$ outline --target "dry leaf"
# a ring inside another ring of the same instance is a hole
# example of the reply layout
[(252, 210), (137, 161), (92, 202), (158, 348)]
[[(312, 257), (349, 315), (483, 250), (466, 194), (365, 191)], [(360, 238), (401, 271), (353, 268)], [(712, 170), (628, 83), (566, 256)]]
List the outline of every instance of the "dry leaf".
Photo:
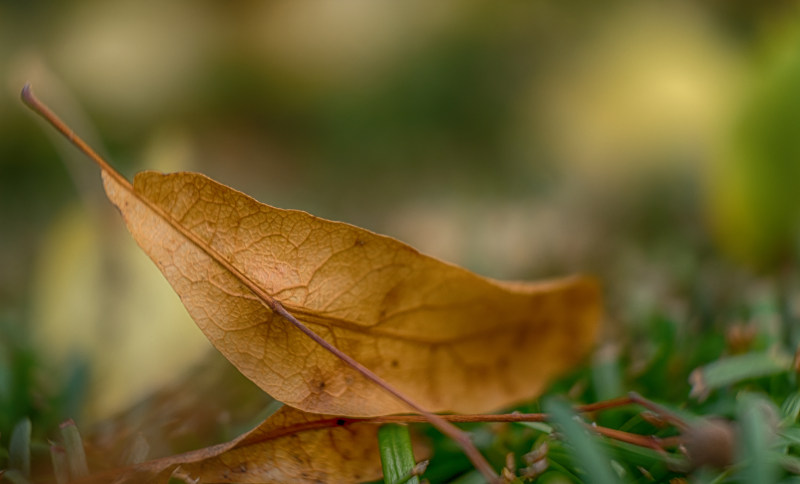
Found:
[[(465, 433), (428, 410), (481, 411), (531, 397), (553, 376), (571, 365), (592, 345), (600, 312), (599, 291), (595, 281), (583, 278), (536, 284), (492, 281), (424, 255), (403, 243), (347, 224), (326, 221), (298, 211), (274, 209), (200, 174), (140, 172), (132, 186), (32, 95), (29, 85), (22, 90), (22, 100), (101, 166), (106, 194), (120, 210), (134, 238), (159, 267), (205, 334), (243, 374), (279, 399), (308, 412), (356, 416), (382, 415), (411, 408), (459, 444), (486, 481), (497, 482), (499, 478)], [(246, 474), (251, 452), (244, 452), (239, 470)], [(167, 472), (158, 463), (144, 468), (149, 474)], [(232, 448), (223, 445), (212, 455), (229, 456)], [(525, 370), (535, 372), (534, 378), (526, 378)], [(421, 405), (405, 395), (412, 392)], [(257, 456), (258, 464), (271, 457)]]
[[(311, 329), (431, 411), (485, 412), (536, 396), (547, 382), (576, 363), (592, 347), (600, 314), (600, 297), (596, 282), (582, 277), (546, 283), (510, 283), (491, 280), (425, 255), (396, 240), (351, 225), (320, 219), (304, 212), (273, 208), (199, 174), (142, 172), (135, 177), (134, 193), (103, 171), (106, 194), (121, 211), (134, 238), (160, 268), (206, 336), (243, 373), (276, 399), (308, 412), (353, 416), (371, 416), (408, 411), (406, 406), (350, 368), (271, 311), (242, 281), (244, 277), (273, 297)], [(183, 227), (190, 235), (183, 235), (175, 226)], [(157, 206), (160, 214), (142, 200)]]
[(180, 467), (180, 473), (200, 482), (231, 483), (289, 482), (300, 483), (339, 482), (343, 483), (376, 480), (382, 476), (377, 435), (378, 425), (346, 421), (335, 416), (308, 414), (290, 407), (284, 407), (256, 428), (229, 442), (198, 450), (147, 462), (131, 467), (109, 471), (83, 480), (82, 484), (109, 483), (166, 484), (175, 470)]

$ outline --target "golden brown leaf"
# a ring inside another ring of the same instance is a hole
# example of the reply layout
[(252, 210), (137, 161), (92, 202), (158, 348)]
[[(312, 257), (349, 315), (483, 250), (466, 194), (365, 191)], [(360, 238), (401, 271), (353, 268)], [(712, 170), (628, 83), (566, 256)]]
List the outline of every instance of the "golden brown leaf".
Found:
[(134, 238), (160, 268), (206, 336), (243, 373), (276, 399), (308, 412), (353, 416), (371, 416), (408, 411), (406, 406), (344, 364), (271, 311), (248, 286), (261, 288), (311, 329), (429, 410), (473, 413), (491, 410), (536, 396), (548, 381), (576, 363), (593, 344), (600, 314), (600, 293), (593, 279), (577, 278), (538, 284), (493, 281), (425, 255), (396, 240), (351, 225), (320, 219), (304, 212), (273, 208), (199, 174), (142, 172), (135, 177), (134, 194), (104, 170), (105, 192), (122, 213)]
[(159, 484), (168, 482), (169, 478), (179, 466), (181, 474), (201, 482), (230, 483), (290, 482), (295, 483), (342, 482), (360, 482), (378, 479), (382, 475), (377, 435), (378, 425), (348, 421), (333, 416), (308, 414), (290, 407), (284, 407), (256, 428), (229, 442), (96, 475), (82, 481), (83, 484), (104, 483), (116, 483)]

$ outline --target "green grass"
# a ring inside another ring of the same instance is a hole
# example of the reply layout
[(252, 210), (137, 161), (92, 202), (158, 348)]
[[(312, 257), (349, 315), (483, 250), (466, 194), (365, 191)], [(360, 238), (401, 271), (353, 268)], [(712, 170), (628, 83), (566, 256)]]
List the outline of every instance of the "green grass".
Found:
[(390, 484), (419, 484), (419, 479), (412, 473), (416, 464), (410, 435), (407, 425), (387, 424), (380, 427), (378, 434), (378, 439), (380, 443), (380, 451), (384, 477), (385, 481)]

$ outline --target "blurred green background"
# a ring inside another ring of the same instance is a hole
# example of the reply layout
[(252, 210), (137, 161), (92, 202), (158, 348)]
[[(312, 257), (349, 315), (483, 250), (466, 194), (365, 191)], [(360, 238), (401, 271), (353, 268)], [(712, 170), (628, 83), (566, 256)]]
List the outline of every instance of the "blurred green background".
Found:
[[(250, 401), (256, 409), (266, 401), (247, 381), (238, 381), (240, 392), (215, 405), (217, 378), (235, 378), (196, 329), (156, 269), (136, 247), (102, 193), (97, 169), (22, 106), (17, 95), (24, 82), (127, 176), (144, 169), (199, 171), (273, 206), (300, 209), (392, 235), (428, 253), (495, 278), (546, 278), (574, 272), (596, 273), (606, 288), (608, 315), (602, 355), (619, 353), (654, 314), (667, 315), (679, 331), (723, 331), (732, 324), (751, 323), (757, 308), (768, 307), (794, 318), (800, 316), (796, 271), (800, 209), (800, 19), (795, 2), (767, 1), (588, 2), (348, 1), (211, 2), (128, 0), (124, 1), (6, 2), (0, 5), (0, 381), (0, 440), (26, 415), (43, 430), (70, 416), (89, 429), (160, 389), (192, 387), (184, 411), (201, 401), (214, 410), (190, 418), (209, 423), (210, 442), (253, 415), (230, 408)], [(800, 336), (793, 326), (770, 334), (791, 349)]]

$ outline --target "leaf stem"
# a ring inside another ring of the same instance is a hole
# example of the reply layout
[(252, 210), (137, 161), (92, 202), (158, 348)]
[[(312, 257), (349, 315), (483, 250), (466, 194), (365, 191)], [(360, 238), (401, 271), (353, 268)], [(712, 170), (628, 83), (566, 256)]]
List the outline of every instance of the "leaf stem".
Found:
[(159, 207), (135, 191), (131, 183), (100, 156), (85, 142), (78, 136), (51, 110), (34, 96), (30, 83), (22, 88), (21, 99), (26, 105), (43, 118), (98, 165), (102, 171), (166, 221), (176, 230), (234, 275), (244, 284), (268, 307), (277, 314), (283, 317), (318, 344), (368, 379), (421, 415), (444, 434), (458, 443), (478, 471), (490, 482), (498, 482), (498, 476), (490, 465), (473, 444), (467, 434), (439, 416), (429, 412), (393, 387), (387, 382), (348, 355), (329, 343), (288, 312), (281, 303), (268, 294), (252, 280), (235, 267), (226, 259), (204, 244), (191, 232), (176, 222)]
[(33, 92), (30, 84), (26, 84), (21, 91), (21, 98), (23, 103), (44, 119), (63, 135), (82, 152), (85, 154), (105, 172), (114, 178), (117, 182), (133, 192), (133, 188), (130, 182), (99, 155), (83, 140), (78, 136), (50, 109), (35, 96)]

